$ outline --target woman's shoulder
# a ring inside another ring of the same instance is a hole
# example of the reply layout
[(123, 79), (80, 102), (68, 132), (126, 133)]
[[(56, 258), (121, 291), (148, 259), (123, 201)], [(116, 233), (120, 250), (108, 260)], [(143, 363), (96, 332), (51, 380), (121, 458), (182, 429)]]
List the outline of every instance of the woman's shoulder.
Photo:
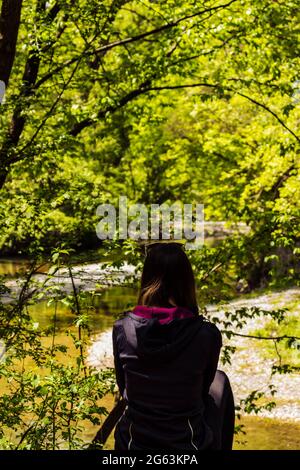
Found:
[(220, 331), (216, 324), (211, 322), (204, 318), (202, 318), (202, 326), (199, 331), (199, 334), (202, 335), (207, 336), (213, 339), (219, 341), (222, 345), (222, 336)]

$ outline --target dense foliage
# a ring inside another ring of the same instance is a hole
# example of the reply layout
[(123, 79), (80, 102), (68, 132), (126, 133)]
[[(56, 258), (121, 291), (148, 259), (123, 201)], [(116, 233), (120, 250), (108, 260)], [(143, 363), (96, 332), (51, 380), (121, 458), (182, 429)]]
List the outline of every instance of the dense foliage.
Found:
[[(133, 202), (195, 201), (205, 204), (206, 220), (244, 221), (252, 228), (250, 239), (240, 246), (240, 272), (249, 268), (249, 282), (255, 286), (274, 268), (278, 254), (274, 247), (290, 247), (295, 250), (299, 236), (299, 174), (298, 170), (299, 126), (299, 32), (297, 2), (265, 1), (194, 2), (67, 1), (49, 1), (24, 1), (14, 62), (0, 119), (0, 170), (3, 187), (1, 193), (1, 248), (6, 252), (26, 251), (31, 244), (38, 242), (48, 249), (63, 238), (77, 248), (98, 244), (95, 234), (95, 209), (102, 201), (117, 202), (120, 194), (125, 195)], [(295, 267), (292, 262), (291, 270), (279, 271), (282, 276), (295, 277)]]
[[(119, 195), (127, 195), (129, 202), (158, 203), (179, 201), (204, 203), (206, 220), (245, 223), (249, 230), (228, 237), (215, 247), (207, 247), (191, 255), (203, 303), (231, 297), (240, 284), (247, 291), (261, 286), (299, 282), (299, 236), (300, 196), (299, 155), (300, 132), (299, 79), (299, 6), (297, 0), (223, 0), (216, 1), (150, 0), (2, 0), (0, 28), (0, 79), (6, 83), (6, 97), (0, 108), (0, 248), (2, 254), (24, 254), (39, 260), (63, 245), (78, 250), (101, 245), (95, 233), (97, 206), (104, 201), (118, 204)], [(99, 411), (96, 400), (110, 388), (110, 377), (88, 376), (82, 389), (83, 354), (77, 341), (79, 360), (73, 369), (61, 369), (54, 345), (50, 346), (38, 357), (40, 332), (34, 332), (26, 303), (40, 300), (29, 295), (10, 305), (1, 304), (1, 336), (7, 341), (15, 341), (15, 358), (7, 358), (8, 369), (1, 364), (1, 372), (13, 385), (1, 402), (3, 430), (9, 427), (15, 429), (21, 448), (55, 448), (65, 439), (71, 448), (81, 446), (73, 423)], [(52, 373), (37, 377), (30, 372), (23, 376), (15, 363), (34, 353), (34, 362)], [(121, 251), (127, 260), (136, 264), (141, 260), (133, 245), (114, 243), (108, 249)], [(22, 420), (25, 413), (35, 416), (33, 425)], [(85, 405), (73, 414), (72, 402)], [(63, 395), (59, 397), (53, 383), (60, 383)], [(91, 387), (97, 387), (94, 401), (89, 399)], [(4, 446), (14, 446), (2, 432)], [(13, 411), (9, 414), (9, 397), (13, 397)], [(282, 321), (280, 311), (271, 321)], [(22, 348), (22, 342), (29, 345), (26, 354)], [(240, 312), (239, 318), (247, 318), (247, 312)], [(70, 392), (70, 381), (75, 381), (74, 390)], [(246, 407), (257, 398), (254, 393)]]

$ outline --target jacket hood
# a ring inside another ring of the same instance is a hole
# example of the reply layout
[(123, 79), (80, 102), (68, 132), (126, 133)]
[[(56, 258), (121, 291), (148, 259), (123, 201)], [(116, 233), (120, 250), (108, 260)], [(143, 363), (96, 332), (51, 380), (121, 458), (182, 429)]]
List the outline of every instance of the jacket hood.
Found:
[(160, 324), (165, 324), (175, 319), (181, 319), (194, 317), (196, 315), (191, 311), (182, 307), (177, 307), (177, 306), (169, 308), (163, 307), (150, 307), (142, 305), (138, 305), (133, 309), (133, 313), (143, 318), (152, 319), (157, 319)]
[(132, 323), (135, 329), (136, 343), (136, 351), (138, 356), (145, 359), (153, 360), (166, 361), (176, 357), (180, 351), (186, 347), (198, 330), (196, 324), (202, 323), (203, 317), (196, 314), (187, 309), (180, 307), (166, 308), (156, 307), (138, 306), (128, 315), (133, 319), (137, 320)]

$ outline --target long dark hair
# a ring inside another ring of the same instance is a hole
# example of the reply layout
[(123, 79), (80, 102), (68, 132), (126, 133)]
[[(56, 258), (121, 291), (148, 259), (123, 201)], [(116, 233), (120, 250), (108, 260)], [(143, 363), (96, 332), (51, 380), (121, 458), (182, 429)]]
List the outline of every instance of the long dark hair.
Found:
[(155, 243), (148, 248), (142, 274), (140, 291), (138, 301), (139, 305), (166, 307), (172, 307), (171, 300), (178, 306), (186, 308), (193, 311), (194, 313), (198, 313), (196, 297), (195, 281), (190, 261), (183, 249), (179, 244), (171, 242), (169, 243)]

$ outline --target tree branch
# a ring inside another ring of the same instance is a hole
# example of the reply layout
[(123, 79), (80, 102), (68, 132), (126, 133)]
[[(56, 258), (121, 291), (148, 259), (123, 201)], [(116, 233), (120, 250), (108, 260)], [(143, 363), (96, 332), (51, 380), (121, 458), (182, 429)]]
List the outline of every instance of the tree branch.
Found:
[(117, 402), (112, 410), (106, 418), (102, 425), (96, 434), (92, 442), (88, 448), (90, 450), (97, 449), (97, 446), (101, 445), (100, 446), (104, 445), (116, 424), (122, 415), (125, 410), (126, 405), (126, 401), (122, 398), (117, 401)]
[(106, 109), (99, 111), (95, 119), (90, 118), (86, 118), (86, 119), (74, 125), (70, 132), (73, 137), (76, 137), (83, 129), (92, 125), (96, 123), (100, 119), (104, 118), (107, 114), (115, 111), (121, 108), (138, 96), (144, 93), (148, 90), (147, 86), (151, 84), (150, 80), (143, 82), (140, 87), (130, 92), (122, 98), (120, 100), (116, 105), (107, 107)]
[(275, 200), (279, 195), (279, 190), (288, 178), (290, 177), (291, 173), (295, 168), (295, 164), (293, 163), (285, 172), (278, 177), (275, 183), (274, 183), (269, 191), (266, 191), (271, 194), (272, 194), (272, 200)]
[(179, 89), (203, 87), (216, 88), (223, 89), (230, 92), (235, 93), (247, 99), (258, 106), (261, 107), (272, 115), (299, 143), (300, 141), (300, 137), (296, 135), (294, 131), (289, 128), (275, 112), (265, 105), (252, 98), (229, 87), (225, 87), (219, 84), (213, 84), (205, 82), (196, 83), (179, 85), (148, 86), (150, 81), (144, 83), (137, 89), (130, 92), (121, 99), (119, 103), (114, 106), (110, 106), (104, 110), (99, 111), (95, 119), (88, 118), (75, 125), (69, 133), (73, 136), (77, 136), (83, 129), (96, 123), (98, 119), (104, 118), (108, 112), (113, 112), (122, 107), (130, 101), (142, 94), (154, 91), (172, 90)]
[(79, 64), (79, 61), (75, 66), (70, 76), (64, 85), (62, 89), (53, 103), (51, 107), (45, 114), (36, 130), (30, 140), (18, 151), (18, 155), (14, 156), (15, 157), (10, 158), (10, 164), (12, 164), (23, 159), (22, 155), (24, 154), (24, 151), (34, 143), (34, 141), (42, 129), (45, 125), (47, 121), (52, 115), (53, 112), (55, 108), (59, 102), (62, 96), (72, 80), (78, 68)]
[(262, 108), (275, 117), (276, 120), (300, 143), (300, 137), (291, 129), (290, 129), (278, 115), (268, 107), (262, 103), (259, 102), (253, 98), (240, 92), (234, 90), (229, 88), (225, 88), (229, 91), (232, 91), (236, 92), (239, 96), (243, 97), (251, 102), (256, 105)]
[(254, 104), (262, 108), (272, 115), (300, 144), (300, 138), (293, 130), (289, 128), (279, 116), (272, 110), (267, 106), (251, 97), (232, 88), (220, 85), (221, 84), (197, 83), (192, 84), (168, 86), (163, 86), (151, 87), (146, 91), (155, 91), (166, 90), (186, 88), (191, 88), (204, 86), (207, 87), (224, 89), (224, 90), (235, 93), (244, 98), (248, 100)]
[(266, 340), (279, 341), (286, 339), (300, 340), (300, 337), (294, 336), (285, 335), (279, 336), (262, 336), (250, 335), (238, 333), (228, 330), (223, 330), (224, 334), (228, 333), (233, 336), (237, 336), (247, 338), (262, 340)]
[(155, 35), (164, 31), (174, 28), (182, 22), (204, 14), (213, 11), (228, 7), (238, 0), (232, 0), (226, 4), (219, 5), (214, 7), (207, 8), (191, 15), (187, 15), (172, 22), (170, 22), (159, 27), (138, 35), (113, 42), (92, 50), (86, 49), (80, 54), (60, 65), (50, 72), (42, 77), (35, 85), (35, 88), (39, 88), (42, 84), (53, 76), (60, 72), (65, 68), (71, 65), (77, 61), (82, 59), (83, 57), (87, 57), (96, 53), (103, 53), (108, 51), (116, 47), (122, 46), (142, 40), (150, 36)]

